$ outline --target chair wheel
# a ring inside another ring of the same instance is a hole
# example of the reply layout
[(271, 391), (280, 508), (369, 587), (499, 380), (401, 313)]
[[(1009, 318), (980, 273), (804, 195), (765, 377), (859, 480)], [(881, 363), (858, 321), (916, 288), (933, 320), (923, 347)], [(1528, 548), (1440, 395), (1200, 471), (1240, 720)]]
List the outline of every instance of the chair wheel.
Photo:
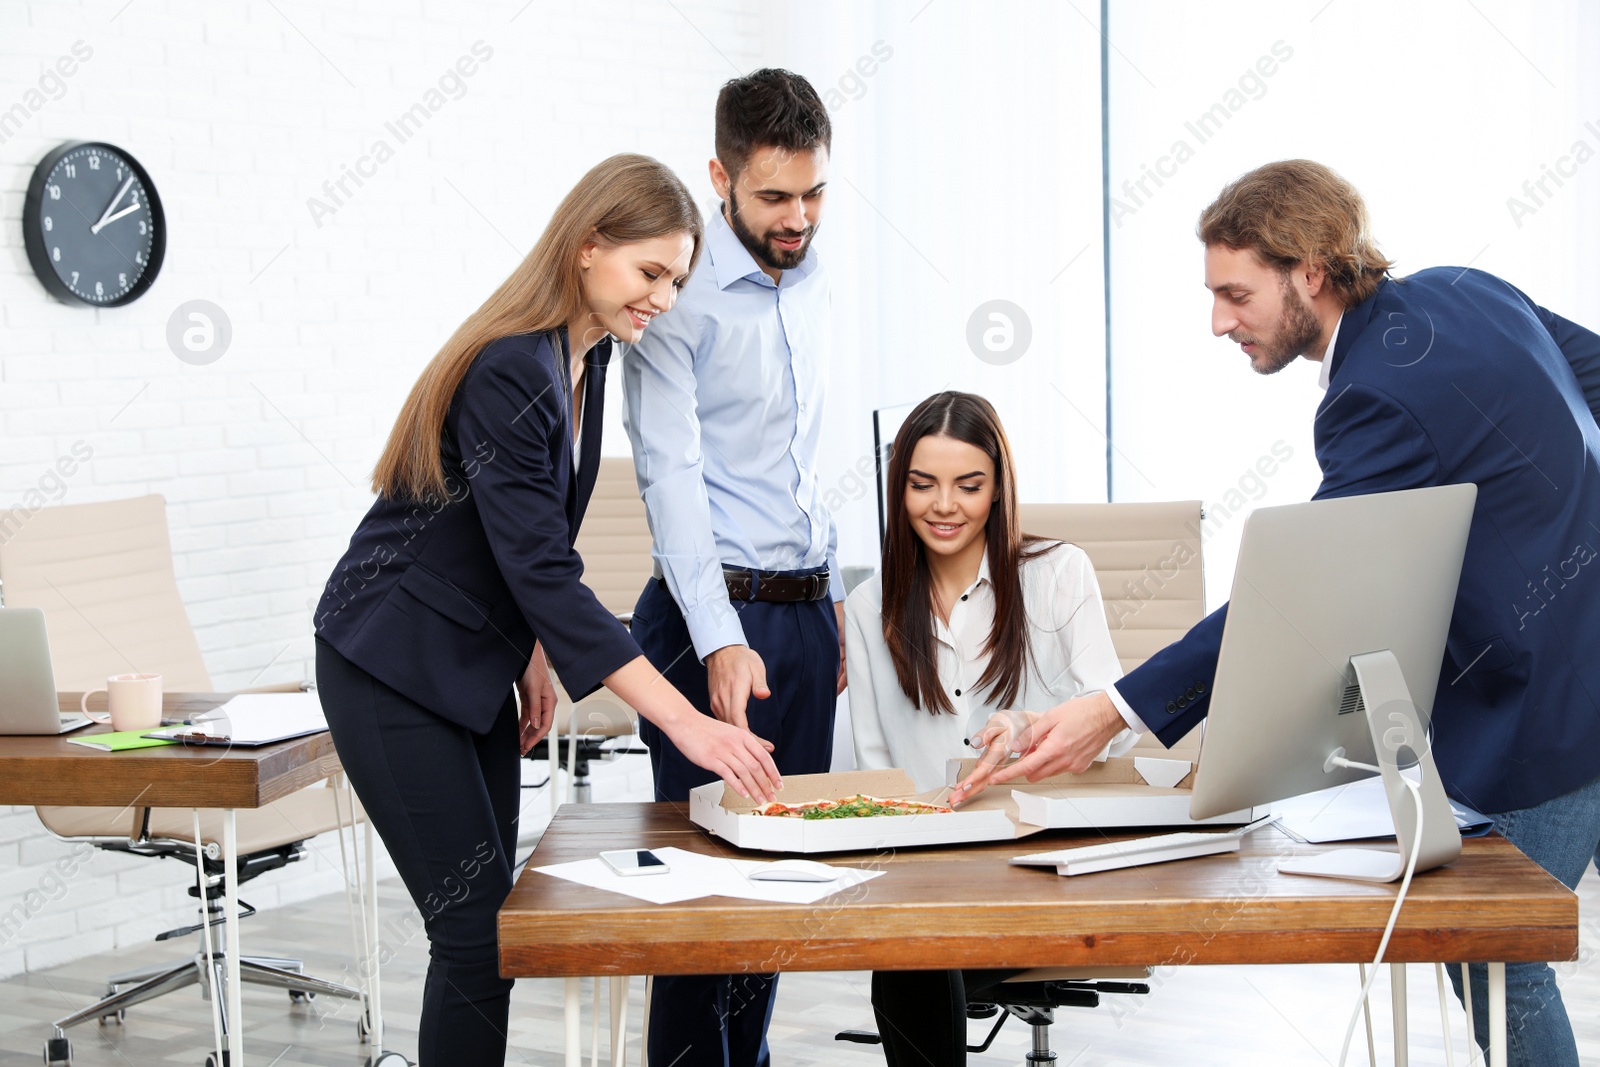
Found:
[(291, 1003), (304, 1003), (315, 999), (316, 995), (315, 992), (303, 990), (289, 990), (289, 996)]
[(100, 1017), (99, 1022), (102, 1025), (108, 1025), (113, 1022), (119, 1025), (125, 1023), (126, 1009), (118, 1009), (117, 1011)]
[(413, 1063), (401, 1054), (396, 1052), (383, 1052), (367, 1061), (366, 1067), (416, 1067)]
[[(368, 1025), (366, 1012), (364, 1011), (357, 1016), (356, 1024), (358, 1039), (363, 1043), (367, 1043), (371, 1040), (372, 1034), (372, 1030)], [(381, 1053), (381, 1056), (396, 1055), (392, 1053)]]
[(215, 1053), (208, 1054), (205, 1061), (205, 1067), (229, 1067), (229, 1052), (223, 1051), (220, 1066)]
[(47, 1067), (70, 1067), (72, 1051), (69, 1039), (62, 1037), (54, 1037), (47, 1039), (44, 1049), (43, 1060)]

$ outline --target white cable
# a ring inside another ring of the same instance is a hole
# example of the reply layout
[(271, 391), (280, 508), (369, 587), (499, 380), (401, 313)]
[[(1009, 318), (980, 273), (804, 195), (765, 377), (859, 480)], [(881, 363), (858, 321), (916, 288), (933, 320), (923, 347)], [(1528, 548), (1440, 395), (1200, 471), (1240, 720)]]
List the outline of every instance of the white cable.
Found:
[(1446, 1067), (1454, 1067), (1453, 1051), (1450, 1030), (1451, 1030), (1446, 997), (1444, 989), (1445, 978), (1443, 964), (1435, 962), (1436, 986), (1438, 992), (1442, 1029), (1446, 1060)]
[[(205, 961), (207, 986), (212, 992), (212, 1018), (218, 1066), (224, 1062), (222, 1019), (224, 990), (217, 989), (215, 968), (212, 961), (212, 946), (209, 908), (206, 892), (199, 810), (194, 808), (193, 815), (196, 855), (197, 884), (201, 908), (203, 954)], [(233, 1026), (236, 1033), (240, 1025), (239, 1020), (233, 1020)]]
[(1338, 1066), (1344, 1067), (1357, 1018), (1361, 1015), (1362, 1005), (1366, 1003), (1370, 988), (1378, 973), (1390, 938), (1414, 874), (1422, 840), (1424, 815), (1419, 786), (1403, 775), (1399, 778), (1412, 795), (1417, 813), (1417, 824), (1411, 850), (1398, 894), (1372, 965), (1373, 969), (1363, 986), (1360, 1000), (1347, 1025)]
[[(1363, 996), (1361, 1006), (1365, 1027), (1365, 1033), (1369, 1055), (1369, 1067), (1376, 1067), (1375, 1044), (1371, 1016), (1369, 998)], [(1358, 963), (1358, 971), (1364, 989), (1366, 982), (1366, 963)]]

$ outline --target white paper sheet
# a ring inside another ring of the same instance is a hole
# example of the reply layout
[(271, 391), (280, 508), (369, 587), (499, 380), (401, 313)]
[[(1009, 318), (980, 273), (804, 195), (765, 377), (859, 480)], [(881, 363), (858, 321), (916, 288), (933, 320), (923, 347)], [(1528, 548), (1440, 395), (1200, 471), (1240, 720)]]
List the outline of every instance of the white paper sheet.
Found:
[(779, 903), (810, 904), (879, 876), (885, 872), (832, 864), (841, 873), (837, 881), (824, 883), (751, 881), (747, 873), (766, 864), (762, 861), (709, 856), (672, 847), (651, 850), (671, 868), (666, 874), (620, 876), (597, 858), (534, 868), (545, 874), (657, 904), (675, 903), (713, 895)]
[[(1395, 827), (1383, 781), (1380, 777), (1371, 777), (1357, 782), (1318, 791), (1278, 802), (1271, 807), (1281, 818), (1281, 828), (1303, 842), (1317, 844), (1395, 836)], [(1451, 800), (1452, 810), (1459, 828), (1467, 832), (1481, 825), (1482, 816)], [(1414, 782), (1420, 781), (1421, 775), (1414, 767), (1400, 772)]]

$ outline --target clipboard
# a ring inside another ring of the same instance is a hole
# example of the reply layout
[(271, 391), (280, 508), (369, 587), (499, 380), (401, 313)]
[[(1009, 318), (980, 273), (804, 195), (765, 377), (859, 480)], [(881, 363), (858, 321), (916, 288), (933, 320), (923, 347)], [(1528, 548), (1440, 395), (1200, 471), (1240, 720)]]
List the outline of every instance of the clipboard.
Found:
[(190, 744), (247, 747), (257, 747), (321, 732), (328, 729), (318, 695), (314, 692), (296, 693), (240, 694), (216, 709), (194, 716), (189, 723), (148, 732), (144, 737)]

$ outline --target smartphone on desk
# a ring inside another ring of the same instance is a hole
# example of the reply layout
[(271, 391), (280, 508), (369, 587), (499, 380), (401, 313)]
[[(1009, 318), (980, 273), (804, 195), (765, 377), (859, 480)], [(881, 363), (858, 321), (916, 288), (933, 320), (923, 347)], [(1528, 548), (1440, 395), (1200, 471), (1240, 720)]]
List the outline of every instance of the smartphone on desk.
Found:
[(668, 873), (670, 868), (663, 860), (647, 849), (627, 849), (604, 851), (599, 854), (601, 860), (615, 873), (625, 876)]

